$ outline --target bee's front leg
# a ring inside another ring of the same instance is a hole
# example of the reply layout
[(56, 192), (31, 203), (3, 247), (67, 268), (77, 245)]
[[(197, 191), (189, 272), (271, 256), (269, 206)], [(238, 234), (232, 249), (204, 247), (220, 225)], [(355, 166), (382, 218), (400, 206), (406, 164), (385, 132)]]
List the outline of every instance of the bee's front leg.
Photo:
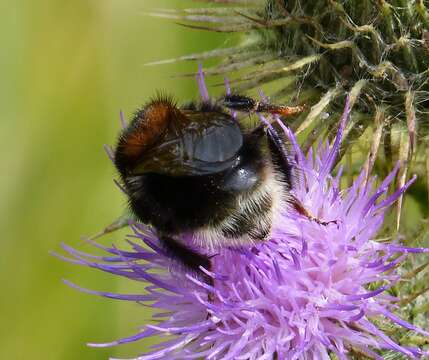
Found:
[(332, 223), (336, 224), (337, 225), (338, 224), (338, 220), (336, 220), (324, 221), (313, 215), (296, 197), (292, 196), (290, 202), (298, 213), (306, 217), (311, 221), (313, 221), (321, 225), (326, 226)]

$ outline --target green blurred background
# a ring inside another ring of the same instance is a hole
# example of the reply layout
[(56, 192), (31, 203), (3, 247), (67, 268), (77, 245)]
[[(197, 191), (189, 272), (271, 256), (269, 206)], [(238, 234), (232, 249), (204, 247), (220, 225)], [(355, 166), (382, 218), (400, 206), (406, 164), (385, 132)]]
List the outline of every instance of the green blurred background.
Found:
[[(111, 356), (131, 357), (143, 351), (146, 344), (124, 345), (116, 348), (94, 349), (86, 347), (85, 342), (107, 341), (133, 334), (149, 317), (148, 309), (133, 303), (123, 303), (84, 294), (65, 286), (60, 279), (66, 278), (82, 286), (98, 290), (131, 292), (139, 290), (137, 285), (91, 270), (65, 263), (48, 254), (50, 250), (60, 251), (60, 241), (82, 250), (93, 250), (87, 245), (81, 245), (80, 236), (95, 233), (121, 213), (126, 201), (113, 184), (114, 170), (102, 148), (103, 143), (113, 144), (119, 129), (119, 110), (123, 110), (128, 117), (158, 89), (168, 89), (180, 100), (196, 97), (196, 88), (193, 79), (178, 79), (170, 76), (182, 72), (196, 71), (194, 62), (150, 67), (144, 63), (226, 45), (223, 36), (191, 31), (166, 20), (150, 18), (144, 13), (156, 8), (196, 6), (190, 1), (104, 0), (28, 0), (4, 1), (0, 3), (0, 107), (1, 121), (0, 164), (0, 213), (2, 247), (0, 258), (1, 302), (0, 359), (65, 359), (105, 359)], [(122, 235), (118, 234), (102, 239), (104, 244), (121, 243)]]

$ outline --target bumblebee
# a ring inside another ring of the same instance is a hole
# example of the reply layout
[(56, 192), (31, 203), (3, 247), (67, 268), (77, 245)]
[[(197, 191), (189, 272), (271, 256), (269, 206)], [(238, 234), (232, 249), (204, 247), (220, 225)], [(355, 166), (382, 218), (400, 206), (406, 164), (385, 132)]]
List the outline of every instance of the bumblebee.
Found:
[[(304, 108), (269, 105), (241, 95), (228, 95), (217, 101), (206, 101), (178, 107), (171, 97), (157, 96), (136, 113), (133, 119), (120, 135), (115, 151), (114, 161), (129, 199), (129, 207), (138, 220), (153, 227), (169, 256), (194, 272), (200, 272), (201, 267), (210, 269), (210, 253), (220, 248), (250, 245), (263, 241), (269, 236), (271, 228), (277, 217), (291, 199), (292, 169), (286, 155), (285, 144), (273, 127), (262, 125), (246, 131), (227, 109), (249, 112), (268, 112), (272, 114), (288, 115), (301, 112)], [(180, 241), (187, 235), (192, 236), (192, 245)]]

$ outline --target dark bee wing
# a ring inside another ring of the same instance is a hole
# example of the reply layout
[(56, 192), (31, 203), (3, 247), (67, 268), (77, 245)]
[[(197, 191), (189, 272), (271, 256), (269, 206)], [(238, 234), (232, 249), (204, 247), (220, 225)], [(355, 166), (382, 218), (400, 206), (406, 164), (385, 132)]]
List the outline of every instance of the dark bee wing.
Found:
[(181, 112), (182, 116), (170, 126), (159, 145), (155, 146), (147, 152), (142, 160), (133, 170), (134, 174), (149, 172), (161, 173), (173, 176), (185, 176), (210, 174), (220, 172), (234, 166), (238, 162), (237, 155), (243, 143), (243, 135), (237, 122), (228, 115), (220, 112), (205, 112), (188, 110)]

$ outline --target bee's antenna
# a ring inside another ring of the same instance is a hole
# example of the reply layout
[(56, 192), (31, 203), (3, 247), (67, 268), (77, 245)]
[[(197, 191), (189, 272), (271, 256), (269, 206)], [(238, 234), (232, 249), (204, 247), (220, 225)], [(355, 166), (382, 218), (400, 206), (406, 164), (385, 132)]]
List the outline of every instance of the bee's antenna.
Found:
[(263, 102), (258, 102), (255, 111), (258, 112), (266, 112), (272, 114), (272, 115), (289, 116), (298, 114), (302, 112), (306, 109), (306, 105), (304, 103), (303, 105), (291, 106), (275, 105)]
[(272, 104), (265, 100), (261, 101), (257, 101), (250, 97), (245, 96), (237, 94), (227, 94), (221, 100), (224, 106), (232, 110), (245, 112), (252, 113), (268, 113), (272, 115), (289, 116), (301, 113), (306, 109), (306, 105), (289, 106), (279, 105)]

